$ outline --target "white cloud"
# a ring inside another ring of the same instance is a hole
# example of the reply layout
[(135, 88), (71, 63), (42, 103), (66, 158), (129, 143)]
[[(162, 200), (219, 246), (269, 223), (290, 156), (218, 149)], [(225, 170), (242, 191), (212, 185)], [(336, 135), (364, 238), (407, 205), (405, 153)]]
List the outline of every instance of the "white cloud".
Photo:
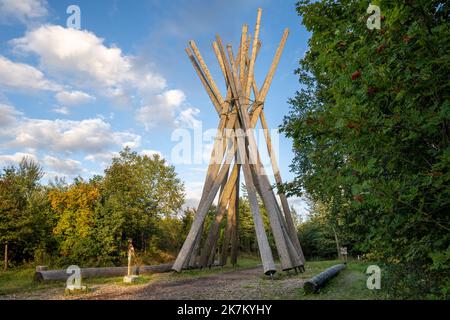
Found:
[(160, 96), (160, 98), (161, 102), (167, 106), (170, 107), (177, 107), (180, 105), (185, 101), (185, 97), (184, 93), (180, 90), (169, 90), (165, 92)]
[[(81, 153), (85, 160), (93, 162), (104, 168), (110, 163), (112, 158), (119, 154), (116, 150), (120, 150), (127, 146), (137, 150), (141, 143), (141, 136), (126, 130), (114, 131), (110, 124), (99, 118), (89, 119), (79, 121), (69, 120), (48, 120), (27, 118), (12, 106), (0, 104), (0, 148), (17, 148), (23, 151), (11, 155), (6, 154), (0, 155), (0, 164), (18, 163), (24, 155), (36, 160), (38, 155), (47, 169), (48, 177), (67, 175), (71, 176), (87, 172), (78, 160), (67, 159), (67, 155)], [(144, 151), (150, 154), (150, 149)], [(6, 127), (8, 123), (14, 124)]]
[(195, 108), (188, 108), (188, 109), (181, 111), (176, 120), (176, 124), (181, 127), (193, 128), (197, 128), (201, 125), (201, 121), (200, 121), (195, 117), (199, 115), (200, 111), (199, 109)]
[(42, 72), (34, 67), (27, 64), (14, 62), (0, 55), (0, 85), (9, 88), (23, 90), (27, 90), (31, 89), (36, 90), (40, 90), (57, 91), (61, 90), (61, 86), (51, 81), (47, 80)]
[[(10, 41), (16, 53), (25, 54), (32, 54), (38, 57), (40, 71), (34, 67), (28, 66), (33, 69), (35, 81), (25, 81), (28, 77), (21, 77), (15, 81), (8, 80), (10, 87), (24, 87), (32, 85), (49, 90), (57, 91), (55, 97), (60, 107), (53, 110), (61, 114), (68, 114), (70, 106), (94, 101), (94, 96), (82, 91), (94, 92), (97, 96), (109, 98), (115, 105), (133, 106), (140, 105), (135, 115), (136, 119), (145, 126), (146, 130), (158, 126), (193, 126), (198, 123), (194, 116), (198, 113), (197, 109), (189, 109), (177, 117), (186, 98), (183, 91), (175, 89), (168, 91), (165, 78), (151, 70), (149, 63), (144, 62), (141, 58), (125, 54), (120, 48), (113, 45), (106, 45), (104, 39), (97, 37), (94, 33), (84, 30), (77, 30), (55, 25), (41, 25), (40, 27), (27, 31), (23, 37), (14, 39)], [(44, 79), (43, 72), (52, 79), (58, 80), (62, 85), (57, 85)]]
[(308, 210), (309, 210), (307, 202), (302, 197), (298, 197), (297, 196), (289, 198), (288, 199), (289, 205), (292, 206), (299, 216), (301, 217), (302, 221), (304, 221), (308, 219)]
[(4, 104), (0, 104), (0, 127), (6, 127), (11, 125), (15, 123), (17, 118), (17, 117), (22, 114), (13, 107), (9, 105)]
[(186, 202), (184, 206), (185, 207), (192, 207), (197, 208), (199, 202), (201, 197), (204, 184), (204, 182), (202, 181), (193, 181), (189, 182), (186, 182)]
[(17, 152), (11, 155), (0, 155), (0, 166), (3, 167), (9, 165), (17, 165), (25, 157), (33, 160), (37, 163), (37, 157), (33, 154), (29, 153)]
[(104, 122), (102, 119), (95, 118), (78, 121), (66, 120), (59, 120), (23, 119), (9, 134), (14, 138), (6, 144), (13, 147), (30, 148), (60, 152), (71, 153), (75, 152), (96, 153), (106, 151), (111, 148), (122, 148), (125, 146), (135, 147), (139, 146), (141, 140), (140, 136), (130, 132), (124, 131), (113, 131), (109, 123)]
[(42, 18), (48, 15), (47, 4), (45, 0), (0, 0), (0, 22), (8, 22), (19, 21), (23, 23), (29, 22), (30, 20)]
[(78, 87), (95, 88), (103, 94), (117, 101), (128, 101), (129, 92), (134, 90), (143, 91), (162, 91), (166, 86), (166, 80), (159, 75), (150, 71), (145, 65), (138, 64), (133, 56), (125, 55), (120, 48), (113, 46), (108, 47), (104, 43), (104, 39), (98, 37), (92, 32), (67, 28), (55, 25), (45, 25), (27, 32), (23, 38), (10, 40), (16, 51), (27, 53), (32, 53), (38, 55), (41, 67), (50, 74), (69, 80), (72, 86)]
[(46, 167), (56, 170), (59, 174), (64, 174), (71, 175), (71, 176), (80, 174), (85, 171), (82, 166), (80, 162), (72, 159), (62, 159), (47, 155), (47, 156), (44, 157), (43, 162)]
[(55, 96), (56, 100), (61, 104), (67, 106), (71, 106), (83, 104), (90, 102), (95, 101), (95, 97), (92, 96), (84, 92), (75, 90), (73, 91), (64, 91), (58, 92)]
[(151, 104), (144, 106), (138, 109), (136, 113), (136, 120), (144, 125), (147, 130), (162, 124), (172, 123), (175, 117), (175, 113), (186, 99), (185, 94), (180, 90), (168, 90), (156, 96), (154, 100)]
[(119, 156), (119, 152), (98, 152), (100, 153), (95, 153), (87, 155), (84, 159), (88, 161), (95, 162), (97, 162), (105, 164), (109, 163), (114, 157), (118, 157)]
[(69, 109), (66, 107), (57, 107), (53, 109), (53, 111), (60, 114), (67, 115), (70, 113)]

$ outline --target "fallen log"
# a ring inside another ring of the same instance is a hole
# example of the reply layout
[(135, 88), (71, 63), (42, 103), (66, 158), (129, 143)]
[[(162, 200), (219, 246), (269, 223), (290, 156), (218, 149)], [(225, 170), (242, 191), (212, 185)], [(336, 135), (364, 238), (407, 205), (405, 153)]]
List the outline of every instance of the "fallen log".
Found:
[(315, 276), (309, 280), (304, 284), (304, 289), (305, 293), (309, 294), (310, 293), (315, 293), (322, 287), (331, 279), (336, 276), (339, 272), (345, 268), (347, 266), (344, 264), (339, 264), (331, 267), (327, 269), (321, 273)]
[[(80, 268), (82, 278), (106, 277), (125, 276), (128, 272), (128, 267), (104, 267), (102, 268)], [(38, 282), (51, 281), (66, 281), (70, 274), (67, 274), (65, 269), (60, 270), (37, 270), (34, 275), (34, 281)], [(146, 265), (133, 268), (133, 274), (140, 275), (138, 274), (143, 274), (162, 273), (171, 271), (172, 264), (163, 264), (159, 265)]]

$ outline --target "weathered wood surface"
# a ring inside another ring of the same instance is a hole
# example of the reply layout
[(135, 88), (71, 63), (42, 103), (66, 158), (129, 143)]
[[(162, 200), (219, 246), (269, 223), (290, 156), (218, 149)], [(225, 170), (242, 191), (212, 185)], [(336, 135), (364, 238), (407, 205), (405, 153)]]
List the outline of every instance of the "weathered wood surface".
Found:
[(196, 237), (200, 229), (203, 225), (203, 222), (212, 203), (223, 181), (226, 177), (231, 162), (234, 156), (233, 150), (228, 150), (227, 155), (225, 162), (219, 172), (217, 178), (204, 202), (200, 203), (195, 217), (190, 230), (184, 243), (177, 257), (173, 266), (174, 271), (180, 272), (188, 256), (192, 251)]
[(315, 276), (309, 280), (304, 284), (304, 289), (306, 293), (315, 293), (326, 284), (329, 280), (338, 275), (338, 273), (342, 270), (346, 268), (346, 264), (339, 264), (331, 267), (327, 269), (321, 273)]
[[(81, 268), (81, 274), (82, 278), (106, 277), (123, 276), (128, 273), (128, 267), (105, 267), (101, 268)], [(36, 271), (34, 276), (34, 280), (38, 282), (49, 281), (65, 281), (71, 274), (67, 274), (65, 269), (60, 270), (46, 270)], [(132, 273), (137, 275), (141, 274), (162, 273), (171, 271), (172, 264), (163, 264), (159, 265), (147, 265), (131, 268), (133, 269)]]
[[(236, 65), (228, 63), (223, 45), (220, 37), (216, 35), (216, 41), (221, 55), (224, 62), (225, 72), (229, 81), (232, 93), (234, 97), (238, 97), (236, 104), (240, 118), (243, 123), (237, 122), (236, 128), (236, 135), (238, 143), (238, 152), (242, 166), (246, 183), (247, 191), (249, 199), (251, 211), (254, 219), (255, 230), (257, 237), (258, 245), (262, 261), (265, 274), (271, 274), (276, 271), (271, 250), (268, 244), (267, 237), (263, 226), (258, 223), (262, 220), (259, 210), (259, 206), (256, 195), (256, 191), (249, 163), (250, 163), (252, 154), (246, 154), (245, 137), (251, 142), (252, 150), (256, 150), (256, 144), (252, 134), (248, 135), (243, 131), (238, 129), (242, 126), (247, 129), (250, 120), (246, 110), (248, 102), (246, 102), (242, 96), (242, 90), (237, 75)], [(244, 122), (247, 124), (247, 126), (243, 126)], [(243, 113), (247, 118), (242, 117)], [(256, 53), (252, 57), (256, 58)], [(251, 72), (249, 72), (249, 77), (251, 76)]]
[[(281, 208), (278, 202), (276, 195), (262, 165), (253, 131), (260, 116), (263, 128), (268, 130), (263, 109), (265, 100), (284, 47), (289, 31), (285, 30), (268, 72), (259, 91), (254, 78), (255, 61), (261, 46), (259, 38), (262, 10), (258, 8), (254, 37), (248, 31), (248, 25), (243, 25), (239, 47), (235, 56), (230, 43), (225, 50), (220, 36), (216, 35), (216, 40), (213, 44), (214, 52), (225, 80), (227, 92), (224, 100), (199, 49), (194, 41), (190, 41), (186, 51), (206, 91), (220, 118), (218, 130), (199, 206), (191, 228), (172, 268), (176, 271), (195, 265), (198, 258), (200, 268), (212, 264), (217, 253), (221, 265), (225, 264), (229, 254), (234, 265), (238, 247), (239, 191), (239, 173), (242, 166), (261, 257), (266, 275), (275, 272), (272, 254), (259, 210), (257, 193), (260, 195), (268, 213), (272, 233), (283, 271), (303, 266), (304, 258), (296, 234), (287, 200), (284, 195), (280, 194)], [(219, 197), (217, 212), (204, 242), (200, 240), (207, 211), (215, 198), (220, 186), (222, 187)], [(277, 185), (283, 184), (271, 145), (270, 137), (266, 134), (266, 139)], [(222, 248), (219, 248), (220, 238), (220, 225), (227, 212), (227, 222), (222, 241)], [(225, 144), (224, 137), (228, 137), (229, 129), (233, 130), (235, 135), (231, 144)], [(230, 160), (239, 156), (241, 162), (235, 161), (230, 174)], [(203, 248), (199, 257), (198, 253), (200, 244)]]

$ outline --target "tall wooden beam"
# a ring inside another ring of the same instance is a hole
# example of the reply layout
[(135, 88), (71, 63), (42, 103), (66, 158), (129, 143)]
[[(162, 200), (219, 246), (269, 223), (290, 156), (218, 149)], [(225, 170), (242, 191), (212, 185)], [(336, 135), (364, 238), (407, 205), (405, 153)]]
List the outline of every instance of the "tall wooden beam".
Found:
[[(266, 174), (256, 145), (256, 141), (252, 131), (260, 117), (264, 132), (276, 183), (283, 184), (268, 131), (263, 106), (281, 56), (289, 31), (285, 30), (268, 72), (260, 89), (256, 85), (254, 74), (255, 63), (261, 44), (259, 37), (262, 10), (258, 8), (254, 37), (249, 34), (247, 25), (243, 25), (238, 53), (235, 57), (230, 44), (227, 48), (228, 58), (219, 35), (213, 44), (213, 48), (226, 83), (227, 90), (226, 99), (223, 98), (195, 42), (190, 40), (190, 47), (186, 51), (206, 91), (220, 118), (219, 124), (200, 202), (190, 230), (173, 266), (173, 270), (179, 271), (184, 267), (195, 264), (205, 217), (221, 185), (216, 215), (212, 223), (200, 257), (200, 266), (213, 264), (218, 245), (220, 223), (228, 209), (226, 229), (224, 233), (220, 264), (226, 264), (231, 240), (231, 263), (236, 264), (239, 212), (239, 172), (242, 167), (246, 185), (258, 243), (265, 273), (270, 274), (276, 271), (272, 254), (264, 228), (258, 202), (257, 193), (259, 193), (267, 210), (271, 227), (282, 268), (286, 270), (303, 265), (304, 259), (298, 240), (287, 200), (284, 194), (279, 194), (281, 202), (280, 206), (269, 179)], [(228, 129), (233, 129), (235, 134), (230, 145), (225, 142)], [(228, 174), (233, 158), (235, 162), (232, 171)], [(253, 101), (251, 96), (253, 91)]]
[[(279, 242), (288, 241), (286, 245), (286, 251), (290, 254), (286, 254), (286, 261), (286, 265), (285, 269), (288, 269), (299, 264), (299, 260), (297, 256), (292, 249), (292, 243), (290, 243), (290, 240), (286, 233), (285, 229), (281, 228), (280, 234), (283, 234), (283, 237), (279, 236)], [(279, 208), (275, 198), (272, 192), (270, 191), (269, 195), (266, 195), (266, 199), (268, 199), (272, 196), (270, 201), (273, 205), (272, 207), (273, 223), (277, 223), (277, 219), (281, 223), (286, 223), (281, 219), (281, 212)], [(252, 115), (251, 123), (252, 121), (252, 129), (256, 124), (259, 115), (258, 111)], [(226, 56), (221, 58), (222, 63), (221, 66), (225, 67), (224, 61), (226, 61)], [(226, 70), (222, 70), (225, 75), (225, 79), (229, 79), (226, 74)], [(220, 37), (216, 37), (218, 42), (221, 42)], [(268, 190), (272, 190), (270, 188), (270, 184), (267, 182), (266, 184), (269, 184)], [(257, 96), (257, 90), (253, 90), (255, 91), (255, 96)], [(279, 55), (275, 55), (278, 57), (273, 60), (279, 59)], [(280, 45), (281, 47), (283, 44), (283, 40)], [(219, 47), (216, 43), (216, 47), (219, 48)], [(258, 179), (254, 179), (254, 182)], [(292, 260), (289, 263), (288, 260)], [(272, 65), (276, 63), (275, 61)], [(273, 69), (271, 66), (271, 71)], [(271, 72), (273, 76), (273, 71)], [(290, 265), (292, 267), (287, 267)], [(287, 257), (289, 255), (289, 259)]]
[(247, 80), (245, 86), (244, 88), (243, 86), (243, 92), (245, 97), (250, 97), (250, 94), (251, 82), (254, 76), (254, 67), (256, 59), (256, 54), (257, 50), (258, 40), (260, 29), (262, 10), (261, 8), (258, 8), (257, 18), (255, 28), (255, 32), (253, 40), (252, 48), (252, 52), (249, 66), (249, 70)]
[(236, 182), (236, 188), (235, 186), (236, 194), (235, 203), (229, 205), (233, 205), (235, 206), (233, 218), (232, 222), (231, 245), (231, 250), (230, 254), (231, 262), (232, 265), (236, 265), (239, 245), (239, 205), (240, 183), (240, 174), (238, 170), (238, 176)]
[(227, 151), (227, 156), (224, 163), (219, 172), (216, 179), (209, 192), (208, 195), (204, 201), (200, 203), (195, 217), (190, 230), (182, 247), (172, 267), (174, 271), (180, 272), (188, 256), (191, 252), (193, 246), (197, 235), (202, 225), (204, 219), (223, 181), (226, 177), (229, 168), (234, 156), (234, 147)]
[(233, 222), (235, 218), (236, 211), (236, 207), (235, 205), (237, 192), (235, 183), (228, 205), (227, 212), (227, 218), (226, 225), (224, 233), (220, 261), (220, 265), (225, 265), (227, 261), (229, 250), (230, 252), (230, 244), (232, 233), (233, 226)]
[(264, 223), (260, 212), (259, 211), (259, 204), (257, 198), (252, 176), (250, 169), (248, 157), (246, 153), (245, 142), (245, 134), (237, 136), (240, 161), (244, 164), (242, 164), (248, 197), (251, 211), (252, 212), (254, 225), (260, 254), (265, 274), (273, 274), (276, 270), (271, 250), (264, 227)]
[[(292, 217), (287, 199), (284, 193), (280, 192), (279, 195), (283, 209), (284, 214), (289, 234), (294, 245), (303, 263), (305, 262), (303, 253), (297, 234)], [(275, 181), (280, 187), (283, 183), (276, 158), (275, 152), (272, 148), (272, 143), (268, 127), (265, 116), (264, 111), (260, 112), (260, 118), (263, 131), (265, 136), (267, 148), (274, 174)]]
[[(263, 263), (264, 273), (269, 274), (275, 272), (273, 258), (264, 228), (259, 210), (259, 206), (253, 181), (248, 160), (248, 156), (245, 150), (245, 139), (243, 140), (237, 133), (236, 135), (238, 142), (239, 155), (242, 165), (248, 193), (250, 205), (254, 220), (255, 229), (257, 236), (258, 245), (260, 249), (261, 258)], [(239, 82), (236, 73), (236, 65), (232, 63), (234, 67), (234, 73), (231, 72), (229, 63), (226, 56), (220, 37), (216, 36), (217, 45), (224, 64), (225, 72), (230, 83), (230, 87), (235, 98), (236, 96), (236, 105), (239, 115), (243, 107), (241, 106), (243, 97), (239, 95), (236, 89), (235, 81)]]
[[(222, 191), (220, 195), (217, 209), (215, 217), (211, 223), (208, 235), (203, 249), (201, 254), (200, 261), (200, 267), (206, 267), (213, 248), (215, 243), (217, 242), (219, 229), (220, 224), (226, 211), (226, 207), (228, 203), (234, 187), (234, 184), (228, 179), (223, 181), (222, 187)], [(233, 168), (232, 175), (237, 175), (237, 172), (235, 172), (235, 168)]]
[[(245, 132), (251, 152), (248, 156), (249, 163), (256, 163), (256, 153), (257, 149), (255, 139), (251, 131), (250, 120), (247, 109), (248, 107), (248, 102), (242, 94), (242, 90), (236, 76), (235, 72), (232, 72), (231, 68), (226, 58), (222, 43), (220, 37), (216, 36), (216, 40), (224, 63), (226, 73), (229, 80), (233, 96), (238, 98), (236, 103), (242, 128)], [(294, 267), (287, 247), (275, 206), (271, 198), (268, 197), (267, 192), (262, 191), (263, 201), (268, 211), (269, 219), (271, 223), (272, 231), (280, 258), (283, 270), (291, 269)], [(251, 175), (250, 167), (247, 162), (248, 167), (247, 174), (244, 164), (243, 165), (246, 184), (249, 182), (253, 182)], [(252, 77), (252, 72), (250, 68), (248, 77)], [(256, 46), (257, 42), (254, 41), (255, 47), (253, 48), (256, 54)], [(239, 152), (245, 152), (240, 150), (241, 146), (238, 142)], [(250, 61), (250, 66), (255, 62)], [(258, 14), (259, 20), (260, 18), (260, 14)], [(254, 188), (253, 184), (250, 188)], [(249, 80), (246, 81), (249, 85)], [(252, 60), (254, 57), (252, 53)], [(245, 142), (243, 147), (245, 148)]]

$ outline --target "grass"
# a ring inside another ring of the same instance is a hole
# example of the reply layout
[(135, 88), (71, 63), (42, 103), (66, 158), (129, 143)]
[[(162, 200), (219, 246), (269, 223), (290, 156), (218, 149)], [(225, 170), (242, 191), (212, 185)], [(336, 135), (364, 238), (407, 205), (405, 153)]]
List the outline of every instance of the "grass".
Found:
[[(283, 272), (279, 272), (275, 273), (272, 277), (273, 280), (281, 280), (291, 278), (308, 279), (330, 267), (341, 262), (337, 260), (328, 260), (326, 261), (318, 261), (306, 262), (305, 268), (305, 272), (301, 273), (294, 273), (294, 271)], [(261, 279), (269, 279), (267, 276), (261, 275)]]
[[(312, 300), (371, 300), (386, 299), (387, 296), (383, 289), (377, 290), (369, 290), (366, 285), (367, 277), (366, 273), (367, 267), (371, 264), (355, 261), (349, 261), (346, 269), (342, 270), (336, 277), (332, 279), (316, 294), (305, 294), (303, 288), (299, 289), (297, 294), (293, 299)], [(306, 264), (307, 271), (305, 275), (309, 278), (318, 273), (335, 264), (340, 263), (339, 261), (319, 261), (315, 262), (310, 262)]]
[[(347, 268), (340, 272), (339, 275), (329, 281), (329, 283), (316, 294), (305, 294), (302, 288), (299, 288), (294, 295), (285, 295), (266, 297), (272, 299), (324, 300), (336, 300), (349, 299), (353, 300), (370, 299), (386, 299), (386, 295), (383, 289), (379, 290), (369, 290), (366, 286), (367, 275), (365, 273), (369, 263), (365, 263), (356, 261), (351, 261), (347, 264)], [(160, 279), (182, 279), (197, 278), (230, 271), (255, 267), (261, 264), (259, 259), (252, 257), (243, 257), (238, 260), (238, 264), (234, 267), (229, 265), (222, 267), (218, 267), (203, 269), (187, 270), (180, 273), (167, 273), (147, 275), (143, 275), (134, 283), (123, 283), (123, 277), (98, 278), (84, 279), (82, 284), (87, 286), (88, 288), (94, 285), (107, 284), (114, 284), (122, 286), (127, 286), (142, 285)], [(33, 282), (34, 269), (30, 268), (25, 268), (0, 272), (0, 295), (19, 293), (28, 293), (55, 288), (59, 288), (63, 291), (65, 286), (65, 282), (60, 282), (37, 283)], [(306, 272), (295, 274), (292, 270), (290, 273), (284, 272), (277, 272), (273, 277), (273, 282), (269, 277), (261, 275), (260, 280), (254, 285), (261, 286), (270, 286), (277, 283), (275, 281), (290, 279), (297, 279), (306, 280), (323, 271), (327, 268), (341, 262), (334, 259), (334, 261), (308, 261), (305, 266)]]
[(16, 293), (29, 292), (59, 287), (64, 288), (64, 284), (61, 284), (61, 282), (39, 283), (34, 282), (33, 278), (35, 270), (32, 268), (22, 268), (18, 269), (10, 270), (0, 272), (0, 295)]
[[(294, 294), (290, 293), (282, 294), (270, 294), (264, 297), (264, 299), (280, 300), (284, 299), (291, 300), (364, 300), (387, 299), (386, 293), (382, 290), (371, 290), (367, 289), (366, 283), (368, 275), (365, 274), (367, 267), (371, 264), (355, 261), (349, 261), (346, 268), (339, 273), (336, 277), (332, 279), (322, 288), (315, 294), (306, 294), (303, 288), (298, 288)], [(305, 272), (296, 274), (292, 271), (288, 272), (277, 272), (273, 277), (273, 282), (266, 276), (261, 276), (258, 286), (269, 288), (274, 285), (279, 281), (291, 279), (307, 280), (318, 274), (331, 266), (342, 263), (340, 260), (329, 260), (325, 261), (307, 261), (305, 267)], [(269, 289), (264, 291), (272, 292)]]
[[(231, 266), (209, 268), (183, 271), (182, 273), (169, 273), (146, 275), (141, 275), (134, 283), (123, 283), (123, 277), (103, 277), (83, 279), (82, 284), (88, 286), (103, 284), (115, 284), (123, 286), (128, 286), (141, 285), (158, 279), (171, 278), (194, 278), (204, 276), (221, 272), (232, 271), (236, 269), (242, 269), (255, 267), (261, 262), (254, 257), (243, 257), (239, 259), (238, 263), (235, 267)], [(65, 289), (65, 283), (61, 281), (51, 282), (37, 283), (32, 280), (35, 272), (34, 268), (27, 267), (25, 268), (19, 268), (6, 271), (0, 271), (0, 296), (9, 294), (26, 293), (55, 288)]]
[[(29, 293), (41, 290), (45, 290), (55, 288), (59, 288), (64, 289), (66, 285), (64, 281), (55, 281), (39, 283), (33, 281), (34, 272), (35, 272), (34, 268), (21, 268), (19, 269), (9, 270), (5, 272), (0, 272), (0, 296), (4, 295), (22, 293)], [(148, 283), (150, 280), (154, 279), (156, 275), (142, 275), (133, 283), (123, 283), (123, 277), (104, 277), (83, 279), (82, 284), (87, 286), (88, 288), (93, 285), (104, 284), (114, 284), (126, 286), (140, 285)]]
[(180, 273), (165, 274), (171, 277), (182, 278), (195, 278), (224, 272), (244, 269), (253, 268), (261, 264), (260, 260), (254, 257), (250, 256), (239, 258), (236, 266), (228, 265), (221, 267), (216, 267), (200, 269), (184, 270)]

